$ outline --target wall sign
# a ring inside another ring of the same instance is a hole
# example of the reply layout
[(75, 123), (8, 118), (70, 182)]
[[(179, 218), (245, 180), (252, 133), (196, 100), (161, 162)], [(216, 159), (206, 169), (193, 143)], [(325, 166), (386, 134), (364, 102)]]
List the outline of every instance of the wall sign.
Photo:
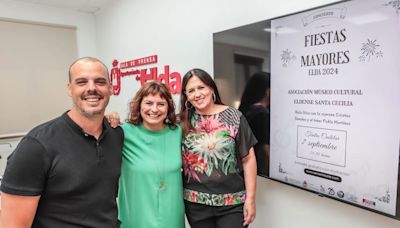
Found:
[(112, 68), (110, 74), (110, 78), (113, 88), (113, 94), (117, 96), (121, 91), (121, 78), (129, 76), (135, 77), (136, 81), (140, 81), (141, 86), (145, 83), (150, 80), (154, 80), (161, 81), (167, 85), (170, 89), (172, 94), (180, 94), (181, 90), (181, 75), (179, 72), (171, 71), (170, 69), (170, 65), (164, 65), (162, 69), (160, 69), (156, 66), (147, 66), (150, 65), (155, 65), (158, 61), (158, 55), (152, 55), (146, 57), (125, 61), (120, 63), (116, 58), (112, 64)]

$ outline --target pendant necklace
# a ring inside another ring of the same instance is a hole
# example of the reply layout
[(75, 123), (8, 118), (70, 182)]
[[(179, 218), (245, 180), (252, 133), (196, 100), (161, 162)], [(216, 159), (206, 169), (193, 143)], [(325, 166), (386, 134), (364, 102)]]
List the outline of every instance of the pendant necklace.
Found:
[[(165, 189), (167, 185), (166, 186), (165, 179), (165, 150), (167, 149), (166, 146), (166, 136), (164, 131), (160, 136), (162, 137), (162, 146), (160, 149), (161, 157), (160, 155), (159, 163), (160, 163), (157, 167), (156, 166), (159, 179), (159, 190), (161, 191)], [(157, 157), (157, 154), (154, 155)]]
[[(158, 182), (159, 191), (161, 191), (165, 189), (167, 185), (166, 186), (165, 179), (165, 159), (166, 141), (166, 136), (167, 132), (157, 132), (156, 134), (148, 135), (145, 139), (151, 148), (150, 147), (151, 153), (151, 158), (153, 161), (154, 169), (156, 170), (156, 174), (158, 178), (157, 182)], [(155, 147), (157, 144), (157, 140), (159, 143), (161, 139), (161, 146), (159, 147)]]

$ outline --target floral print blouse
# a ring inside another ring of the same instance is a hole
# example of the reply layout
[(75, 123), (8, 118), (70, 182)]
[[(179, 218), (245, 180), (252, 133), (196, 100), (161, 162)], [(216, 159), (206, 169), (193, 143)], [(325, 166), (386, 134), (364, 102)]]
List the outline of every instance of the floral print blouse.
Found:
[(192, 118), (192, 123), (193, 129), (187, 134), (182, 143), (183, 149), (182, 155), (184, 174), (184, 197), (187, 201), (214, 206), (222, 206), (240, 204), (244, 202), (246, 196), (242, 164), (241, 159), (248, 155), (250, 148), (255, 145), (257, 141), (250, 128), (247, 121), (240, 111), (230, 107), (214, 115), (200, 115), (195, 113)]

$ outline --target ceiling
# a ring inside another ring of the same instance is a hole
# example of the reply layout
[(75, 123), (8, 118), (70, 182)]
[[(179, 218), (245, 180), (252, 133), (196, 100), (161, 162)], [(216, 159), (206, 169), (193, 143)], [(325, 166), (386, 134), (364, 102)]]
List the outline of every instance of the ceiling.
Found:
[(104, 7), (114, 1), (112, 0), (9, 0), (7, 1), (22, 2), (33, 4), (43, 5), (74, 10), (87, 13), (95, 13), (103, 7)]

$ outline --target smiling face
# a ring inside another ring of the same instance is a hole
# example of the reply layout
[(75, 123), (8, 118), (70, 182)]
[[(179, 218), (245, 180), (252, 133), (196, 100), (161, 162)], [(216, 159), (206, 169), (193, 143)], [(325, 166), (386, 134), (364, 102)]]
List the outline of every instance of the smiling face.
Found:
[(140, 114), (142, 119), (142, 123), (144, 127), (150, 130), (157, 131), (157, 130), (161, 130), (166, 127), (164, 121), (167, 117), (168, 111), (168, 105), (167, 100), (163, 98), (158, 94), (150, 94), (142, 98), (142, 100), (140, 106)]
[(197, 76), (193, 76), (193, 77), (189, 79), (185, 89), (185, 93), (189, 102), (191, 103), (198, 113), (207, 113), (207, 110), (210, 109), (213, 104), (214, 104), (213, 99), (213, 90), (199, 79)]
[(68, 93), (74, 102), (71, 111), (83, 116), (87, 118), (91, 118), (104, 115), (105, 109), (109, 101), (112, 90), (109, 81), (106, 67), (99, 62), (93, 61), (78, 61), (70, 68), (70, 81), (68, 85)]

